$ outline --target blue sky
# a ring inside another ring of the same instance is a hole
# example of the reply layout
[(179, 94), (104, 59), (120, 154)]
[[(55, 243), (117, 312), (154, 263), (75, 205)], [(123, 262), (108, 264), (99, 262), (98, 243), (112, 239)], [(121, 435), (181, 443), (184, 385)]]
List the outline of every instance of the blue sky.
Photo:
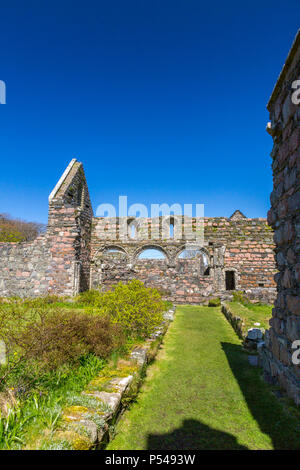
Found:
[(1, 170), (0, 175), (0, 211), (25, 219), (47, 222), (47, 197), (71, 158), (83, 161), (95, 212), (100, 203), (117, 204), (119, 195), (128, 195), (128, 203), (182, 203), (205, 204), (205, 216), (229, 216), (237, 207), (250, 217), (264, 217), (268, 209), (272, 182), (270, 153), (273, 142), (264, 130), (268, 119), (266, 104), (299, 26), (300, 8), (299, 0), (203, 2), (199, 0), (165, 0), (55, 1), (11, 0), (0, 5), (1, 18), (0, 79), (7, 83), (7, 105), (0, 105)]

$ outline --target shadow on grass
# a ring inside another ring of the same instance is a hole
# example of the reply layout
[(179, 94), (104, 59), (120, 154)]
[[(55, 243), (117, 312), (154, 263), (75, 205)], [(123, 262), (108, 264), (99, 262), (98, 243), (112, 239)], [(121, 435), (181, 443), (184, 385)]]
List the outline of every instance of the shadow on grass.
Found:
[(170, 433), (158, 435), (148, 435), (147, 448), (149, 450), (221, 450), (225, 449), (246, 450), (248, 449), (246, 447), (239, 445), (235, 437), (227, 433), (216, 430), (196, 420), (191, 419), (189, 420), (184, 420), (182, 427), (179, 428)]
[(221, 343), (229, 364), (243, 394), (248, 407), (263, 433), (267, 434), (271, 438), (274, 449), (300, 449), (300, 438), (299, 419), (285, 411), (282, 405), (272, 393), (269, 385), (264, 382), (261, 377), (262, 372), (260, 368), (250, 366), (247, 359), (248, 354), (243, 351), (240, 345), (228, 343)]

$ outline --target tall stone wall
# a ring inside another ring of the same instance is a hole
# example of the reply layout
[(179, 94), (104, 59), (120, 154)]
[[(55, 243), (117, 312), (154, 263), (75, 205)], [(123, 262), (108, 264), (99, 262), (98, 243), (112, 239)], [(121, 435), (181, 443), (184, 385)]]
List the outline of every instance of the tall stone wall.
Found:
[(69, 171), (58, 184), (58, 188), (54, 189), (49, 198), (49, 218), (47, 235), (50, 242), (51, 263), (50, 268), (52, 278), (51, 283), (51, 291), (60, 294), (71, 295), (88, 289), (90, 281), (90, 252), (91, 230), (93, 213), (86, 181), (82, 165), (74, 159), (69, 166)]
[(89, 287), (90, 267), (90, 249), (92, 210), (82, 164), (73, 159), (49, 198), (49, 220), (46, 233), (30, 243), (0, 243), (0, 296), (43, 296), (48, 294), (65, 295), (73, 295)]
[(272, 135), (274, 144), (271, 155), (273, 160), (272, 166), (274, 187), (271, 196), (271, 208), (268, 215), (269, 224), (273, 226), (277, 267), (279, 272), (276, 276), (278, 293), (270, 324), (270, 328), (266, 335), (265, 347), (262, 351), (262, 358), (266, 376), (278, 382), (299, 405), (300, 403), (300, 366), (293, 364), (292, 358), (293, 350), (292, 345), (294, 340), (300, 340), (300, 105), (293, 104), (292, 99), (294, 91), (293, 82), (300, 79), (300, 31), (297, 36), (275, 87), (268, 105), (271, 121), (268, 125), (267, 131)]
[[(106, 290), (119, 281), (127, 282), (131, 279), (138, 278), (147, 285), (159, 288), (166, 297), (178, 303), (197, 303), (205, 301), (208, 297), (226, 291), (226, 271), (232, 271), (235, 279), (235, 288), (246, 291), (251, 296), (264, 301), (273, 301), (275, 294), (275, 285), (274, 281), (275, 267), (273, 248), (273, 233), (265, 219), (248, 219), (240, 213), (236, 213), (230, 218), (204, 218), (204, 245), (195, 259), (181, 259), (180, 255), (188, 246), (184, 233), (184, 218), (177, 217), (174, 232), (175, 236), (181, 234), (180, 238), (166, 239), (163, 234), (166, 218), (160, 218), (154, 222), (150, 219), (129, 220), (129, 235), (126, 240), (122, 239), (120, 227), (127, 222), (120, 219), (94, 218), (92, 231), (91, 276), (91, 287)], [(165, 259), (140, 259), (139, 255), (145, 250), (154, 247), (164, 254)], [(134, 221), (136, 228), (135, 238), (130, 238), (130, 227)], [(151, 231), (153, 227), (158, 237), (153, 241)], [(209, 263), (203, 267), (203, 259), (201, 252)], [(196, 218), (188, 226), (197, 227)]]

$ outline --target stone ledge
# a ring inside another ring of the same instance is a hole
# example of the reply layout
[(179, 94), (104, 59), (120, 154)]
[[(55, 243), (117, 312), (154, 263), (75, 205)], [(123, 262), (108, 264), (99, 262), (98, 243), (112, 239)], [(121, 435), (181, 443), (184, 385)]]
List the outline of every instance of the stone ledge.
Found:
[(222, 304), (221, 311), (229, 322), (239, 337), (240, 339), (245, 340), (246, 336), (247, 336), (245, 330), (244, 331), (245, 326), (244, 322), (242, 318), (235, 315), (231, 311), (228, 306), (226, 306), (223, 302)]
[(239, 338), (243, 340), (243, 344), (246, 349), (252, 350), (256, 350), (262, 341), (264, 334), (264, 330), (257, 328), (251, 328), (246, 331), (245, 326), (244, 319), (240, 317), (235, 315), (226, 304), (222, 303), (221, 309), (226, 318), (229, 322), (239, 337)]
[(83, 403), (86, 399), (86, 406), (71, 405), (66, 407), (63, 412), (63, 425), (54, 434), (52, 438), (52, 442), (67, 441), (72, 450), (88, 450), (96, 448), (101, 449), (109, 442), (111, 435), (111, 429), (116, 423), (118, 419), (126, 408), (127, 404), (137, 395), (143, 379), (143, 373), (148, 363), (156, 356), (157, 352), (170, 323), (174, 319), (175, 309), (174, 307), (163, 314), (164, 319), (162, 323), (145, 343), (141, 346), (135, 348), (131, 353), (129, 361), (123, 361), (124, 364), (108, 374), (101, 374), (90, 382), (87, 388), (82, 393)]

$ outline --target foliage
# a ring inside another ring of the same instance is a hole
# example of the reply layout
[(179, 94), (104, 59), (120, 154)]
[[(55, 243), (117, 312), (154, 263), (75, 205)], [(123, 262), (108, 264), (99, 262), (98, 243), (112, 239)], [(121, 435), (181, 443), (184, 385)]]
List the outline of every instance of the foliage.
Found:
[(45, 228), (44, 224), (41, 224), (33, 222), (28, 222), (18, 219), (12, 219), (9, 215), (5, 214), (0, 214), (0, 242), (12, 242), (31, 241), (35, 239)]
[(217, 307), (221, 305), (221, 301), (220, 298), (213, 298), (215, 299), (210, 299), (208, 303), (208, 306), (211, 307)]
[(8, 307), (0, 307), (0, 338), (5, 342), (8, 360), (8, 364), (0, 376), (0, 381), (4, 382), (6, 377), (13, 372), (20, 376), (26, 377), (35, 376), (40, 371), (54, 370), (63, 364), (76, 362), (81, 356), (92, 353), (105, 359), (113, 350), (121, 347), (125, 340), (120, 326), (113, 324), (107, 316), (93, 316), (83, 313), (54, 308), (53, 309), (39, 308), (34, 309), (29, 306), (13, 304)]
[(44, 307), (52, 304), (61, 303), (63, 299), (63, 298), (56, 295), (45, 295), (47, 296), (30, 299), (27, 299), (22, 302), (24, 305), (32, 307)]
[[(84, 397), (80, 392), (99, 371), (107, 359), (112, 363), (122, 358), (145, 336), (149, 335), (162, 321), (162, 312), (172, 305), (163, 301), (156, 290), (146, 288), (140, 281), (134, 281), (126, 285), (118, 284), (112, 292), (102, 293), (95, 291), (80, 294), (74, 302), (54, 296), (48, 296), (36, 299), (6, 299), (0, 305), (0, 339), (6, 343), (7, 363), (0, 366), (0, 445), (1, 449), (19, 448), (48, 448), (52, 434), (60, 423), (61, 413), (65, 403), (82, 403), (86, 400), (92, 401), (92, 397)], [(40, 435), (47, 432), (48, 443), (41, 441)], [(53, 448), (65, 448), (65, 443), (56, 443)], [(96, 399), (95, 406), (99, 404)]]
[(2, 416), (0, 411), (0, 449), (10, 449), (13, 444), (22, 444), (23, 442), (20, 436), (22, 435), (24, 428), (27, 423), (32, 417), (31, 415), (26, 416), (26, 415), (18, 403), (15, 407), (7, 406), (6, 414)]
[(13, 227), (8, 224), (3, 223), (1, 224), (0, 225), (0, 242), (6, 242), (4, 243), (13, 242), (11, 243), (21, 242), (25, 240), (25, 238), (23, 234), (18, 230), (14, 227)]
[(241, 291), (233, 291), (232, 293), (233, 297), (233, 301), (238, 302), (242, 304), (247, 304), (248, 302), (248, 301), (245, 296), (243, 292)]
[(173, 308), (173, 303), (170, 301), (164, 301), (164, 306), (165, 310), (169, 310), (169, 309)]
[[(60, 421), (61, 414), (65, 404), (73, 401), (80, 400), (82, 389), (105, 367), (105, 361), (93, 355), (90, 355), (80, 358), (79, 363), (73, 366), (65, 366), (58, 369), (56, 371), (40, 373), (36, 380), (32, 392), (21, 399), (14, 401), (14, 406), (10, 403), (6, 405), (0, 402), (2, 413), (0, 417), (0, 449), (20, 448), (30, 442), (31, 448), (37, 448), (41, 436), (47, 434), (51, 437), (52, 432), (56, 429)], [(17, 389), (13, 391), (17, 395)], [(9, 379), (13, 382), (13, 377)]]
[(76, 297), (75, 301), (80, 304), (93, 306), (98, 305), (101, 300), (103, 294), (97, 290), (92, 289), (81, 293)]
[(233, 314), (242, 318), (245, 326), (245, 330), (246, 332), (249, 328), (256, 327), (255, 323), (260, 323), (260, 327), (267, 329), (269, 328), (269, 321), (272, 316), (272, 306), (268, 305), (257, 304), (245, 303), (247, 304), (242, 304), (238, 302), (229, 302), (228, 305)]
[(147, 337), (153, 332), (155, 328), (161, 324), (162, 320), (162, 314), (164, 310), (164, 303), (161, 298), (161, 296), (156, 289), (150, 288), (146, 288), (142, 282), (138, 280), (133, 280), (127, 284), (118, 283), (113, 290), (102, 295), (98, 304), (99, 312), (103, 315), (109, 315), (113, 322), (121, 326), (128, 337)]

